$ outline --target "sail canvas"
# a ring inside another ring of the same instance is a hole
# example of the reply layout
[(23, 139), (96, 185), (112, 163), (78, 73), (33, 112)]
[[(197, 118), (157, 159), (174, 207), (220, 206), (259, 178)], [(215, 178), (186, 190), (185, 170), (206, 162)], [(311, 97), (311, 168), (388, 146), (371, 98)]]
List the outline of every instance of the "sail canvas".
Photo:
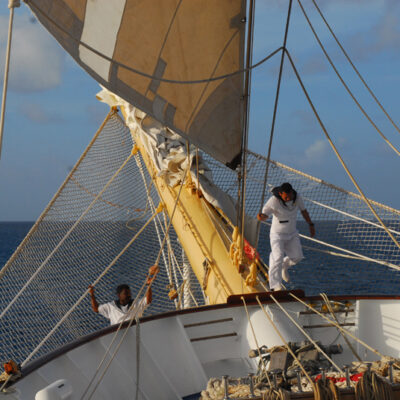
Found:
[(246, 15), (246, 5), (244, 0), (194, 0), (188, 1), (174, 0), (56, 0), (31, 0), (28, 4), (41, 22), (82, 67), (105, 87), (139, 108), (225, 164), (235, 166), (241, 152), (243, 101), (243, 76), (244, 42)]

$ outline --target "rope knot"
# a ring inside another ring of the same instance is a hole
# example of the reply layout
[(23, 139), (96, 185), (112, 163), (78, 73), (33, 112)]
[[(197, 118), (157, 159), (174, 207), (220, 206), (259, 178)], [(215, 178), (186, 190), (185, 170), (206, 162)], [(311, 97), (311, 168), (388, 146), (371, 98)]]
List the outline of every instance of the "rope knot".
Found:
[(156, 210), (156, 212), (157, 214), (163, 211), (164, 207), (163, 203), (161, 202), (160, 202)]
[(139, 147), (135, 144), (132, 148), (131, 155), (136, 155), (138, 153), (139, 149)]

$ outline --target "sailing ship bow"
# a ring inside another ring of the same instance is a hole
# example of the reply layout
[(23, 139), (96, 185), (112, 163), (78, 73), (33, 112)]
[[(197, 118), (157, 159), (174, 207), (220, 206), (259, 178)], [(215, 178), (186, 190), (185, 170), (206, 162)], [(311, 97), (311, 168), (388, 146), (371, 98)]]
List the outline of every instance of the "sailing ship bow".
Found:
[(103, 86), (154, 118), (221, 162), (233, 168), (240, 162), (242, 142), (243, 87), (244, 42), (246, 19), (246, 5), (244, 0), (161, 0), (29, 0), (28, 5), (40, 21), (70, 55), (95, 79)]
[[(246, 92), (244, 60), (245, 52), (246, 4), (245, 0), (69, 0), (29, 0), (28, 5), (40, 21), (70, 55), (96, 80), (119, 98), (144, 112), (147, 118), (156, 120), (217, 160), (235, 170), (242, 161), (243, 138)], [(243, 229), (237, 240), (233, 224), (240, 218), (218, 206), (211, 207), (211, 213), (218, 214), (210, 217), (204, 209), (206, 200), (184, 193), (179, 197), (174, 187), (163, 192), (164, 185), (138, 136), (131, 130), (167, 212), (171, 218), (177, 234), (198, 279), (203, 285), (210, 302), (225, 302), (229, 295), (255, 291), (255, 260), (245, 260), (243, 250)], [(223, 238), (216, 234), (217, 224), (230, 222), (228, 231), (232, 236), (231, 243), (225, 243)], [(178, 197), (181, 205), (172, 219)], [(193, 223), (191, 233), (181, 228)], [(126, 106), (121, 109), (126, 114)]]

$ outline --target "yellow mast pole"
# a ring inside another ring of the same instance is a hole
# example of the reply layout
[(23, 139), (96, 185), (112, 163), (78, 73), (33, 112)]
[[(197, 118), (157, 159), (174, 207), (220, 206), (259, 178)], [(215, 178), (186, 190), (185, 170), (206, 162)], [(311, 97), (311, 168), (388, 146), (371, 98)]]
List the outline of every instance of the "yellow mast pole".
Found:
[[(198, 196), (196, 192), (189, 188), (183, 190), (180, 195), (172, 222), (177, 235), (198, 280), (202, 286), (210, 304), (225, 303), (228, 297), (232, 295), (257, 292), (256, 288), (245, 284), (245, 275), (238, 272), (237, 268), (231, 258), (229, 250), (219, 233), (213, 219), (210, 215), (210, 210), (206, 211), (205, 198)], [(179, 187), (173, 188), (167, 185), (163, 177), (157, 176), (156, 167), (147, 152), (140, 136), (135, 130), (131, 129), (132, 136), (143, 158), (144, 162), (168, 214), (170, 216), (178, 195)], [(125, 107), (121, 107), (122, 113), (126, 117)]]

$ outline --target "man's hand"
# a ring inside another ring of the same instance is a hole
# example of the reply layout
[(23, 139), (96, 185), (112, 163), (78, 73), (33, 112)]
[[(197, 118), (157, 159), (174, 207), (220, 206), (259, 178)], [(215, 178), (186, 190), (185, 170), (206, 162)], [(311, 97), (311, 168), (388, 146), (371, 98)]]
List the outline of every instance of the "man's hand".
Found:
[(91, 285), (89, 285), (89, 293), (91, 297), (91, 305), (94, 312), (98, 313), (98, 308), (99, 306), (96, 300), (94, 293), (94, 287)]
[(262, 213), (258, 213), (257, 215), (257, 219), (260, 221), (265, 221), (268, 217), (268, 216)]
[(310, 236), (313, 237), (315, 236), (315, 227), (313, 223), (311, 224), (309, 224)]
[(152, 282), (156, 277), (160, 269), (159, 269), (158, 265), (153, 265), (153, 266), (149, 268), (148, 272), (149, 276), (146, 283), (148, 284), (148, 285), (152, 283)]
[(152, 265), (154, 266), (150, 267), (148, 271), (149, 275), (156, 275), (159, 271), (160, 270), (158, 265)]

